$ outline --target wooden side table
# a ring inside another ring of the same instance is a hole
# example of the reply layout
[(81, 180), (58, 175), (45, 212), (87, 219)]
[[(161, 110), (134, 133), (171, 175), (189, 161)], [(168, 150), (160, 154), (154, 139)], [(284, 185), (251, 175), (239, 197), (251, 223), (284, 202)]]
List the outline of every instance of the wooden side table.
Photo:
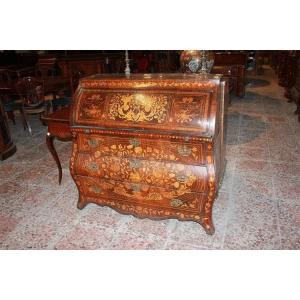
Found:
[(61, 184), (62, 176), (62, 169), (60, 161), (58, 155), (54, 146), (54, 139), (56, 138), (63, 141), (71, 141), (72, 137), (70, 129), (69, 119), (71, 108), (67, 107), (46, 116), (42, 116), (42, 121), (46, 123), (48, 127), (48, 131), (46, 135), (46, 140), (47, 146), (53, 157), (57, 165), (59, 173), (59, 184)]

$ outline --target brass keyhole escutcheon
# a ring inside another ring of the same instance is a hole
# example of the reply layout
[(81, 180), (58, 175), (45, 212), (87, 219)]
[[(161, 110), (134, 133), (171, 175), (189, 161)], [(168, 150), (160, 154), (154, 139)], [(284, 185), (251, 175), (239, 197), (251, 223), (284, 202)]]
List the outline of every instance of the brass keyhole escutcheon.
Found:
[(184, 156), (184, 157), (189, 156), (192, 152), (191, 148), (185, 145), (181, 146), (179, 146), (177, 150), (179, 155)]
[(134, 169), (140, 168), (141, 166), (141, 162), (138, 160), (131, 160), (130, 163), (130, 167)]
[(173, 207), (179, 207), (183, 205), (184, 203), (182, 200), (178, 199), (173, 199), (170, 201), (170, 205)]
[(91, 162), (88, 164), (88, 168), (93, 171), (98, 171), (99, 167), (98, 167), (97, 163), (93, 162)]
[(130, 139), (129, 142), (132, 146), (136, 147), (140, 146), (141, 143), (138, 139), (134, 138), (132, 139)]
[(92, 147), (97, 147), (98, 145), (98, 141), (94, 139), (89, 139), (88, 141), (88, 145)]
[(177, 175), (176, 178), (178, 182), (183, 183), (187, 181), (188, 177), (185, 175)]

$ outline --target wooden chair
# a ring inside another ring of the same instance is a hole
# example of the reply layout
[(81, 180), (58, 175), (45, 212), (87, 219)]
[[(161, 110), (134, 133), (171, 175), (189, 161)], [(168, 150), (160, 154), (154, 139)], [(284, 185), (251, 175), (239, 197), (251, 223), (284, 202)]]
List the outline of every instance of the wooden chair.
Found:
[(45, 101), (44, 90), (44, 81), (37, 79), (33, 77), (25, 77), (17, 82), (16, 89), (20, 97), (21, 101), (22, 109), (24, 113), (24, 117), (26, 126), (32, 135), (32, 130), (29, 123), (27, 118), (27, 114), (37, 114), (41, 115), (48, 112), (49, 108)]
[(35, 72), (35, 76), (38, 77), (39, 77), (43, 78), (56, 76), (57, 72), (56, 69), (47, 67), (48, 66), (36, 66)]
[(7, 82), (9, 83), (13, 81), (14, 76), (14, 72), (8, 69), (0, 69), (0, 81), (3, 82)]
[[(0, 82), (5, 86), (13, 86), (14, 78), (15, 80), (16, 76), (15, 72), (8, 69), (0, 69)], [(6, 103), (11, 103), (17, 97), (10, 95), (5, 95), (4, 97), (3, 95), (4, 103), (4, 110), (7, 114), (9, 119), (12, 120), (13, 124), (16, 124), (15, 119), (14, 113), (13, 112), (14, 110), (6, 107)]]

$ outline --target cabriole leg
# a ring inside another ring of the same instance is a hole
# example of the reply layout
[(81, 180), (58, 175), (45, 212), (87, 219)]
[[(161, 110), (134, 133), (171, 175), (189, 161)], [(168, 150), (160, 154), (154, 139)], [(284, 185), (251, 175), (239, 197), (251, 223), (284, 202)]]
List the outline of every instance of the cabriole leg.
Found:
[(50, 134), (52, 133), (48, 132), (46, 136), (46, 142), (47, 146), (53, 157), (57, 165), (59, 174), (59, 184), (61, 184), (62, 176), (62, 169), (60, 161), (54, 146), (53, 142), (55, 137)]

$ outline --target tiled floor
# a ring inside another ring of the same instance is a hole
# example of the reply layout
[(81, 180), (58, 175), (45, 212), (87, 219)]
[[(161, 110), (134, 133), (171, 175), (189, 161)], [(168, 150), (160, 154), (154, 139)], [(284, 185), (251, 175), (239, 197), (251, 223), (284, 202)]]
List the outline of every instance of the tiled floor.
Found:
[(143, 220), (119, 214), (111, 209), (90, 204), (81, 211), (76, 208), (78, 194), (68, 169), (68, 159), (70, 155), (70, 143), (56, 142), (57, 148), (64, 167), (62, 186), (57, 185), (57, 172), (55, 164), (45, 145), (45, 136), (46, 128), (41, 126), (37, 118), (31, 118), (34, 135), (32, 136), (22, 130), (20, 122), (13, 129), (13, 134), (18, 150), (12, 158), (0, 163), (0, 249), (7, 249), (300, 249), (300, 126), (294, 113), (295, 105), (287, 103), (272, 71), (268, 69), (263, 76), (256, 76), (258, 85), (248, 87), (246, 97), (242, 99), (233, 98), (229, 112), (227, 146), (227, 169), (221, 190), (214, 206), (213, 214), (216, 232), (213, 236), (208, 236), (198, 224), (191, 222), (181, 222), (174, 220), (159, 221)]

